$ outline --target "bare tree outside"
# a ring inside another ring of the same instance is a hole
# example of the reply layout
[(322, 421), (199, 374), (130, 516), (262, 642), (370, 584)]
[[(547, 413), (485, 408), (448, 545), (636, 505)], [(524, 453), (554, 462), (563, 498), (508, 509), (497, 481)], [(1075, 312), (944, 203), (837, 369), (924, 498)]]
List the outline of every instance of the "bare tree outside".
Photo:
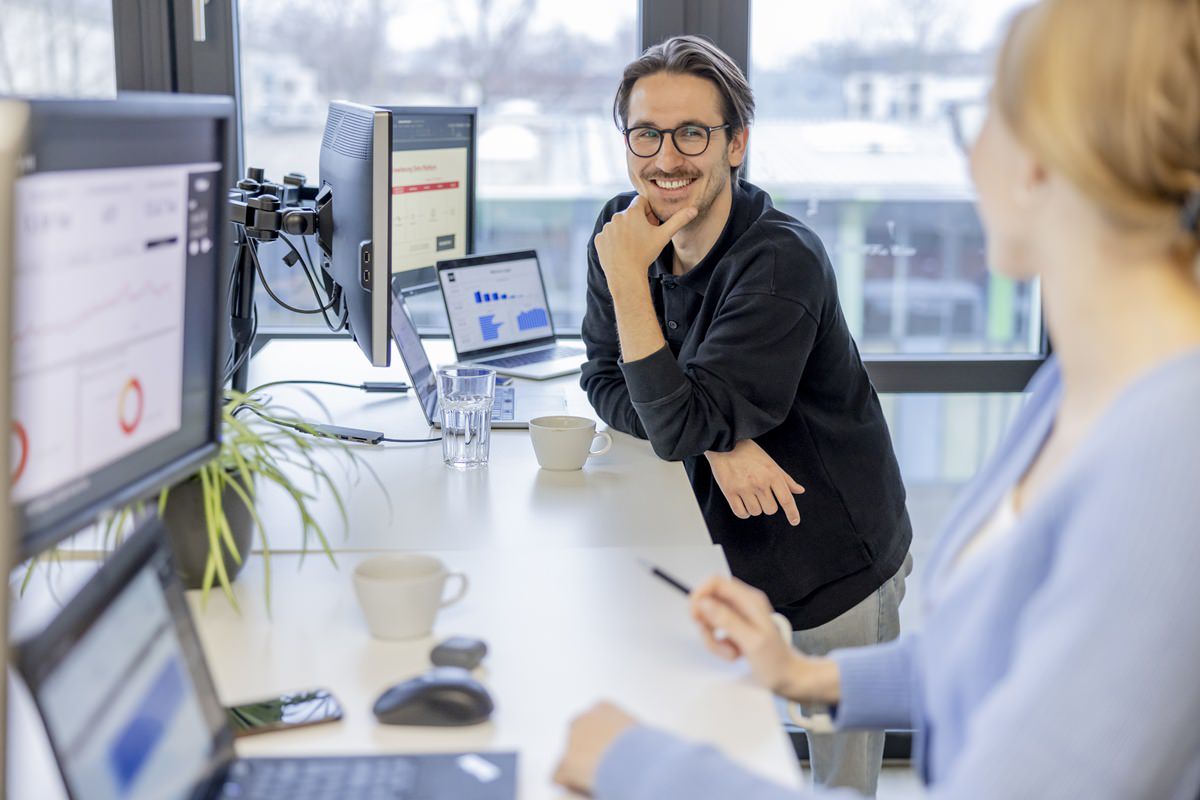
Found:
[(114, 95), (116, 90), (116, 74), (111, 0), (0, 0), (0, 93), (37, 96), (89, 97)]

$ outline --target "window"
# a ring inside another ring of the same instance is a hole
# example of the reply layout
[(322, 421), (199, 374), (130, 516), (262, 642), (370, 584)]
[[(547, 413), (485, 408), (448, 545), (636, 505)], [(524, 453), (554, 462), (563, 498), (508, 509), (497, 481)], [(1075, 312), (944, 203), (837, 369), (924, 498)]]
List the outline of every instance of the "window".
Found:
[(99, 97), (114, 96), (116, 92), (116, 74), (112, 9), (111, 0), (0, 0), (0, 94), (72, 97)]
[(985, 463), (1024, 401), (1024, 396), (1018, 393), (990, 394), (882, 394), (880, 398), (907, 491), (907, 504), (913, 528), (912, 554), (914, 562), (914, 574), (907, 584), (907, 597), (901, 607), (903, 629), (913, 629), (921, 616), (922, 602), (920, 595), (922, 581), (916, 578), (922, 572), (952, 505), (965, 485)]
[(983, 233), (975, 211), (966, 162), (955, 145), (946, 104), (984, 97), (1003, 24), (1019, 0), (967, 4), (940, 0), (850, 0), (833, 4), (796, 3), (791, 0), (752, 0), (750, 76), (758, 101), (757, 123), (752, 131), (748, 178), (769, 191), (780, 208), (814, 227), (825, 243), (838, 274), (843, 308), (859, 346), (866, 354), (1038, 354), (1041, 342), (1040, 309), (1036, 284), (1017, 284), (987, 272)]
[[(336, 98), (369, 104), (478, 106), (479, 110), (476, 252), (491, 252), (531, 248), (539, 251), (556, 325), (563, 332), (579, 331), (586, 295), (586, 246), (601, 206), (611, 196), (628, 188), (622, 141), (611, 120), (611, 102), (623, 67), (637, 55), (637, 0), (608, 0), (582, 5), (540, 0), (455, 0), (447, 3), (303, 0), (282, 4), (268, 0), (241, 0), (241, 68), (246, 164), (265, 168), (271, 179), (296, 170), (317, 182), (319, 147), (328, 102)], [(293, 304), (313, 304), (302, 275), (289, 273), (277, 256), (267, 274), (273, 288)], [(422, 327), (446, 327), (437, 296), (416, 297), (410, 305)], [(259, 305), (262, 326), (320, 323), (295, 316), (264, 300)]]

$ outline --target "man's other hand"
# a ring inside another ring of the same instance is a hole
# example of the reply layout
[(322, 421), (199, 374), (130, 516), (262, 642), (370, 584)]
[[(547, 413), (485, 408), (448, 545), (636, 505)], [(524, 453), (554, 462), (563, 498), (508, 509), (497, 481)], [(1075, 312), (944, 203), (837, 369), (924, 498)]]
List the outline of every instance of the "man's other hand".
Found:
[(696, 218), (697, 211), (693, 206), (682, 209), (660, 224), (653, 214), (647, 201), (639, 194), (627, 209), (614, 215), (596, 236), (594, 241), (600, 263), (612, 292), (616, 293), (627, 287), (647, 287), (647, 270), (677, 232)]
[(742, 519), (764, 514), (771, 515), (782, 509), (789, 523), (795, 527), (801, 520), (794, 496), (805, 492), (804, 488), (788, 475), (753, 439), (739, 441), (732, 451), (726, 452), (709, 451), (705, 453), (715, 478), (734, 514)]
[(570, 727), (567, 747), (555, 771), (553, 779), (558, 784), (574, 791), (590, 795), (594, 787), (598, 767), (606, 751), (621, 734), (637, 723), (635, 719), (613, 704), (606, 702), (601, 702), (574, 719)]

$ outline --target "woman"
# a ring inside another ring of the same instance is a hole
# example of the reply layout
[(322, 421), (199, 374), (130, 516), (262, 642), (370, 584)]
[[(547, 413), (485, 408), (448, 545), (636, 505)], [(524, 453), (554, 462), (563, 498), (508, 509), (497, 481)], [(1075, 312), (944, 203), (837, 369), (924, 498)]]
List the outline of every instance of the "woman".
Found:
[[(773, 632), (769, 605), (759, 592), (729, 579), (715, 579), (694, 591), (691, 607), (711, 651), (727, 658), (745, 657), (760, 683), (797, 702), (829, 704), (839, 728), (915, 728), (915, 760), (933, 798), (1197, 798), (1200, 794), (1200, 603), (1200, 287), (1200, 0), (1045, 0), (1018, 15), (1001, 52), (987, 122), (970, 155), (992, 267), (1014, 280), (1041, 278), (1046, 322), (1056, 352), (1029, 385), (1030, 398), (993, 458), (962, 496), (926, 569), (928, 608), (924, 632), (884, 645), (811, 658), (792, 651)], [(785, 798), (795, 794), (749, 775), (713, 751), (644, 727), (613, 706), (602, 705), (576, 720), (556, 780), (602, 798)]]

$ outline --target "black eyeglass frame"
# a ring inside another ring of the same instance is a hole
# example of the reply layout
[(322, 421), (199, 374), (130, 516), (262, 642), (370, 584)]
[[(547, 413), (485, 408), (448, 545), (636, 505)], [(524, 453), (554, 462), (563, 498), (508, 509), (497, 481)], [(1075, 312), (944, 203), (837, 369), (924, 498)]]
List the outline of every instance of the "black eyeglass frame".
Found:
[[(662, 129), (646, 125), (641, 125), (625, 128), (621, 131), (624, 137), (629, 152), (640, 158), (654, 158), (660, 153), (664, 142), (666, 138), (665, 134), (670, 136), (673, 146), (682, 155), (689, 157), (697, 157), (706, 152), (711, 143), (712, 133), (717, 130), (726, 129), (732, 130), (731, 124), (727, 122), (714, 126), (706, 126), (694, 124), (686, 124), (669, 129)], [(706, 134), (705, 146), (698, 153), (688, 153), (679, 148), (675, 135), (676, 131), (689, 128), (704, 130)], [(630, 137), (631, 132), (638, 130), (651, 130), (659, 134), (658, 145), (654, 152), (646, 155), (642, 155), (634, 150)]]
[[(977, 98), (972, 100), (960, 101), (952, 101), (946, 104), (944, 109), (949, 119), (954, 143), (963, 155), (969, 156), (972, 148), (979, 134), (979, 128), (988, 111), (988, 98)], [(981, 115), (974, 130), (969, 130), (972, 126), (967, 123), (967, 116), (973, 112)]]

